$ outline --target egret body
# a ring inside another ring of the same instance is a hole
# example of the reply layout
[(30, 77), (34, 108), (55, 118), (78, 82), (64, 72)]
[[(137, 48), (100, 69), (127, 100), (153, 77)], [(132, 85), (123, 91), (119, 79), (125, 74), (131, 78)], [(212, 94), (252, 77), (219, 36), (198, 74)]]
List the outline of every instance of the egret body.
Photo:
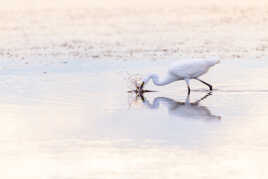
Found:
[(190, 59), (188, 60), (182, 60), (177, 62), (170, 66), (165, 77), (164, 77), (160, 80), (158, 75), (156, 74), (150, 74), (146, 77), (144, 78), (141, 86), (140, 89), (142, 89), (144, 85), (150, 81), (152, 79), (153, 83), (156, 85), (161, 86), (166, 85), (173, 82), (183, 80), (187, 83), (188, 93), (190, 93), (190, 86), (189, 82), (192, 78), (193, 79), (197, 80), (208, 86), (211, 91), (212, 89), (212, 85), (200, 79), (199, 78), (199, 77), (208, 72), (209, 68), (215, 65), (221, 61), (217, 59)]

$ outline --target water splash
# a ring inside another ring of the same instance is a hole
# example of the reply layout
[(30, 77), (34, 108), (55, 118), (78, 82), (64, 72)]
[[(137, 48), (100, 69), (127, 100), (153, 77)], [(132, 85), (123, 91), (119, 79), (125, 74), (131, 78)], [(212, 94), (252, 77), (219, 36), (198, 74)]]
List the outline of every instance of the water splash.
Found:
[(131, 74), (130, 76), (129, 74), (127, 81), (128, 79), (128, 87), (129, 91), (135, 90), (139, 87), (141, 86), (142, 82), (142, 76), (139, 74)]

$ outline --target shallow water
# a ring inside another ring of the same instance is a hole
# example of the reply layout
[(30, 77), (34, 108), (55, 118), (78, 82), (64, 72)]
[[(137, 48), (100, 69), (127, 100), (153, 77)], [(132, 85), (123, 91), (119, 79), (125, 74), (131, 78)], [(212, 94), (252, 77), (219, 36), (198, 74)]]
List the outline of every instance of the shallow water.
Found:
[(259, 60), (226, 60), (216, 66), (206, 75), (202, 79), (213, 84), (216, 89), (209, 95), (206, 86), (191, 80), (192, 94), (187, 98), (185, 82), (179, 82), (163, 87), (156, 87), (150, 84), (145, 88), (158, 91), (144, 94), (144, 101), (140, 98), (127, 93), (129, 89), (127, 80), (130, 75), (138, 73), (142, 75), (152, 71), (156, 71), (163, 75), (166, 66), (173, 60), (149, 61), (93, 61), (76, 60), (65, 63), (27, 65), (23, 63), (19, 64), (3, 63), (0, 75), (1, 86), (0, 103), (1, 108), (0, 113), (1, 117), (0, 134), (1, 178), (82, 178), (173, 178), (177, 177), (192, 178), (267, 178), (266, 162), (268, 158), (268, 140), (267, 123), (268, 87), (267, 78), (263, 75), (267, 72), (268, 62)]

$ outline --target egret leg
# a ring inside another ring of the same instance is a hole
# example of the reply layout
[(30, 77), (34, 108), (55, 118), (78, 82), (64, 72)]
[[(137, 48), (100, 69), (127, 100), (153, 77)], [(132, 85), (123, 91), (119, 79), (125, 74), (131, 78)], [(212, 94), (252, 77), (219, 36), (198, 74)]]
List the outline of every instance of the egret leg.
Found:
[(188, 91), (188, 96), (190, 93), (190, 88), (189, 79), (185, 79), (185, 81), (187, 85)]
[(204, 81), (197, 78), (195, 79), (197, 80), (208, 86), (211, 91), (212, 91), (212, 85)]
[(185, 100), (185, 104), (189, 105), (190, 103), (190, 96), (189, 91)]

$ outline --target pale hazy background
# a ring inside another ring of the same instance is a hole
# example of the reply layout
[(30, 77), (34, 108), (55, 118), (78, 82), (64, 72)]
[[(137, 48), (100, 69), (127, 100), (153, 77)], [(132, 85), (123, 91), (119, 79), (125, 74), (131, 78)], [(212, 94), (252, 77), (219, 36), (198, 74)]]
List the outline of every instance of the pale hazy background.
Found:
[(74, 1), (60, 0), (55, 1), (33, 0), (12, 0), (1, 2), (0, 13), (0, 58), (29, 59), (45, 58), (54, 59), (101, 59), (162, 59), (192, 57), (199, 57), (218, 56), (223, 59), (244, 58), (263, 59), (268, 53), (268, 1), (234, 0), (214, 1), (210, 0), (198, 1), (167, 0), (163, 1), (149, 0), (145, 1), (141, 0), (132, 1), (106, 0), (91, 1), (81, 0)]

